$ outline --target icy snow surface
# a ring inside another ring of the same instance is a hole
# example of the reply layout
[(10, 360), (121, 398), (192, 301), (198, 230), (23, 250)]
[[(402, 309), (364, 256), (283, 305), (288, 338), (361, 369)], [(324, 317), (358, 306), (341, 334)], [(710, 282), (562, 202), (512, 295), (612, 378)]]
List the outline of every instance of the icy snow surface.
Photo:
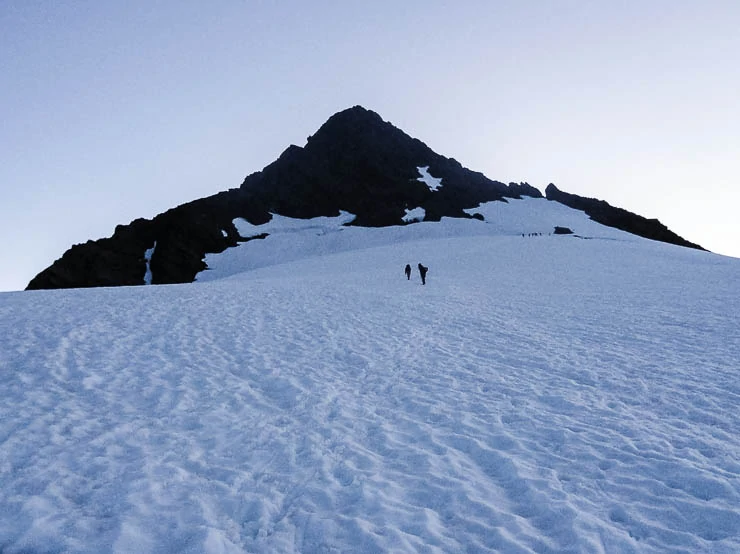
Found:
[(436, 178), (430, 175), (428, 171), (430, 166), (426, 166), (422, 167), (416, 167), (421, 177), (417, 178), (417, 180), (425, 183), (431, 191), (437, 191), (442, 185), (442, 178)]
[[(381, 229), (341, 227), (342, 218), (292, 222), (275, 217), (271, 235), (209, 258), (208, 281), (188, 285), (0, 293), (0, 552), (547, 552), (740, 552), (740, 305), (738, 260), (643, 240), (590, 222), (582, 214), (540, 199), (482, 205), (485, 220), (447, 220)], [(421, 261), (430, 268), (426, 287), (403, 276), (403, 265)], [(544, 216), (590, 239), (550, 235)]]

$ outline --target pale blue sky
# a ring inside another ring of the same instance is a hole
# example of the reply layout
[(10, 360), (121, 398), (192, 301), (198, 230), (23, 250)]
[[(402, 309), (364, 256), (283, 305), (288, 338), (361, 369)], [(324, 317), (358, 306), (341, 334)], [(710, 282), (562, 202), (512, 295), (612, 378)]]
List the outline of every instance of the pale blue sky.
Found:
[(648, 217), (657, 217), (673, 231), (718, 253), (740, 256), (740, 102), (740, 2), (625, 1), (621, 2), (432, 1), (312, 2), (137, 0), (126, 2), (0, 0), (0, 290), (18, 290), (74, 243), (111, 235), (116, 224), (153, 216), (175, 205), (239, 185), (245, 176), (271, 162), (291, 143), (301, 145), (333, 113), (360, 103), (441, 153), (501, 181), (527, 181), (543, 190), (550, 181), (565, 191), (598, 198)]

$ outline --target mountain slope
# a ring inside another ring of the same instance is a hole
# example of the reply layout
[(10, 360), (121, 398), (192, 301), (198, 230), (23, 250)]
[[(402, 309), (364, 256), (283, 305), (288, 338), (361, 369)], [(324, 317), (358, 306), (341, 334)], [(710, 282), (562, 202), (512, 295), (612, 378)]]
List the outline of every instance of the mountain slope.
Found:
[[(0, 377), (5, 399), (0, 405), (0, 548), (7, 553), (32, 551), (241, 552), (731, 552), (740, 550), (740, 434), (738, 260), (649, 241), (589, 221), (585, 214), (540, 198), (479, 206), (483, 219), (453, 219), (380, 229), (341, 226), (342, 221), (271, 221), (271, 234), (209, 258), (208, 282), (167, 286), (0, 294)], [(402, 275), (403, 265), (420, 261), (431, 268), (425, 286)], [(555, 221), (571, 227), (582, 237), (547, 235), (547, 227)], [(255, 260), (258, 268), (236, 271), (243, 260)]]
[[(27, 289), (63, 288), (143, 284), (147, 267), (145, 253), (157, 243), (151, 258), (152, 283), (157, 284), (191, 282), (197, 272), (206, 268), (203, 259), (207, 253), (220, 252), (237, 244), (240, 239), (231, 223), (238, 216), (257, 224), (269, 220), (271, 212), (296, 217), (334, 216), (341, 210), (353, 212), (357, 217), (355, 224), (371, 226), (401, 224), (407, 208), (424, 207), (428, 220), (438, 220), (442, 215), (464, 217), (462, 210), (492, 199), (519, 198), (523, 194), (542, 197), (538, 190), (526, 184), (508, 186), (466, 169), (455, 161), (436, 154), (419, 140), (410, 137), (372, 112), (358, 106), (333, 115), (308, 142), (305, 148), (290, 146), (278, 159), (263, 170), (247, 177), (241, 187), (188, 203), (156, 216), (153, 220), (139, 219), (128, 225), (119, 225), (111, 237), (74, 246), (30, 282)], [(419, 167), (429, 167), (433, 175), (444, 179), (444, 186), (434, 194), (419, 178)]]
[(437, 154), (420, 141), (409, 136), (371, 111), (356, 106), (333, 115), (308, 141), (305, 147), (291, 146), (273, 163), (246, 178), (240, 187), (176, 207), (150, 220), (138, 219), (128, 225), (118, 225), (111, 237), (74, 246), (30, 282), (27, 289), (65, 288), (146, 284), (149, 275), (153, 284), (191, 282), (205, 267), (204, 256), (233, 248), (243, 240), (232, 223), (235, 218), (243, 218), (254, 224), (265, 223), (274, 214), (303, 218), (338, 215), (341, 210), (356, 215), (352, 225), (373, 227), (405, 224), (409, 210), (418, 210), (426, 221), (437, 221), (442, 217), (471, 217), (464, 211), (487, 201), (542, 196), (541, 192), (526, 183), (506, 185), (463, 167), (455, 160)]

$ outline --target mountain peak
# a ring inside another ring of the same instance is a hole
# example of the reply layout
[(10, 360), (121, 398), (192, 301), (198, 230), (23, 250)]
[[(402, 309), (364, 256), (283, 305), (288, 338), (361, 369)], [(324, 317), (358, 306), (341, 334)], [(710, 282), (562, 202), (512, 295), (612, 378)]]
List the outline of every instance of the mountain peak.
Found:
[[(233, 222), (239, 217), (257, 226), (269, 221), (274, 214), (301, 219), (350, 213), (356, 216), (351, 225), (373, 227), (408, 224), (412, 221), (440, 221), (442, 217), (472, 218), (467, 211), (489, 201), (526, 196), (542, 198), (540, 191), (526, 183), (507, 185), (465, 168), (455, 160), (436, 153), (421, 141), (406, 134), (375, 112), (358, 105), (333, 114), (307, 141), (305, 147), (289, 146), (276, 161), (248, 176), (239, 187), (181, 205), (149, 220), (142, 219), (117, 227), (112, 237), (74, 246), (30, 282), (27, 289), (131, 285), (144, 284), (146, 274), (154, 284), (193, 282), (198, 273), (207, 268), (204, 260), (206, 253), (219, 253), (244, 241)], [(627, 219), (628, 227), (621, 226), (625, 218), (604, 202), (596, 205), (598, 213), (617, 214), (605, 224), (645, 236), (677, 244), (658, 221)], [(598, 222), (606, 222), (587, 210), (591, 204), (574, 203), (573, 197), (550, 185), (547, 197), (587, 212)], [(412, 212), (416, 214), (411, 221), (407, 215)]]
[[(464, 168), (457, 162), (434, 152), (427, 145), (385, 121), (376, 113), (361, 106), (355, 106), (332, 115), (309, 139), (304, 148), (292, 147), (285, 151), (278, 160), (260, 172), (247, 177), (241, 187), (245, 193), (259, 199), (269, 212), (299, 218), (333, 215), (345, 210), (356, 215), (355, 226), (381, 226), (402, 224), (407, 210), (421, 208), (425, 211), (425, 221), (438, 221), (442, 216), (469, 217), (464, 211), (486, 201), (502, 199), (507, 196), (517, 198), (522, 194), (542, 196), (536, 189), (510, 188), (506, 185)], [(420, 168), (427, 168), (431, 177), (441, 180), (442, 185), (431, 190), (421, 179)]]
[(375, 142), (382, 140), (396, 142), (406, 140), (417, 141), (388, 122), (384, 121), (380, 115), (359, 105), (352, 107), (336, 113), (329, 118), (317, 131), (314, 135), (308, 138), (307, 147), (330, 142), (335, 142), (339, 145), (362, 143), (374, 137)]
[(328, 125), (339, 123), (361, 123), (363, 122), (380, 124), (384, 122), (382, 118), (379, 114), (360, 105), (357, 105), (338, 112), (331, 116), (322, 127)]

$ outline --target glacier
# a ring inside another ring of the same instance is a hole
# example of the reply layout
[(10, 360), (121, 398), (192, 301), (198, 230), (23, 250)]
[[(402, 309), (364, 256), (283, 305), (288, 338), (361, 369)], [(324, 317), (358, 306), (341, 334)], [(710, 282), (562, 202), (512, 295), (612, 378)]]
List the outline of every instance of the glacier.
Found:
[[(591, 222), (584, 214), (541, 198), (488, 203), (475, 209), (485, 221), (454, 219), (375, 229), (347, 226), (351, 216), (289, 222), (277, 216), (265, 226), (240, 225), (243, 234), (267, 232), (268, 236), (207, 257), (208, 268), (193, 284), (0, 293), (0, 550), (4, 552), (504, 552), (509, 553), (739, 552), (740, 540), (740, 260), (646, 240)], [(406, 262), (430, 267), (426, 287), (402, 274)], [(550, 235), (554, 224), (573, 228), (574, 236)]]

